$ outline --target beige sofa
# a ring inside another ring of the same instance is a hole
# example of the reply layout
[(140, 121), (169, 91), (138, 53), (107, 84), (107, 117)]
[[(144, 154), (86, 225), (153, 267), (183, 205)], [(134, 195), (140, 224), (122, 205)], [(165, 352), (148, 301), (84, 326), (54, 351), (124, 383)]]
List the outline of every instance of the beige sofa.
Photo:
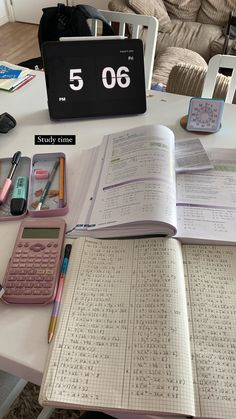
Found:
[(161, 53), (164, 49), (170, 46), (174, 46), (189, 49), (197, 52), (207, 61), (214, 55), (222, 52), (225, 38), (223, 31), (227, 24), (229, 17), (230, 11), (236, 12), (236, 0), (111, 0), (109, 3), (109, 9), (119, 11), (149, 15), (155, 16), (159, 21), (159, 30), (157, 44), (157, 54)]
[[(110, 0), (108, 9), (116, 11), (142, 14), (155, 16), (159, 21), (159, 26), (154, 67), (153, 82), (161, 82), (166, 85), (170, 71), (176, 64), (183, 63), (195, 65), (203, 68), (207, 68), (207, 63), (212, 56), (223, 52), (223, 48), (225, 40), (224, 32), (229, 18), (230, 11), (236, 12), (236, 0)], [(143, 39), (145, 43), (145, 33)]]

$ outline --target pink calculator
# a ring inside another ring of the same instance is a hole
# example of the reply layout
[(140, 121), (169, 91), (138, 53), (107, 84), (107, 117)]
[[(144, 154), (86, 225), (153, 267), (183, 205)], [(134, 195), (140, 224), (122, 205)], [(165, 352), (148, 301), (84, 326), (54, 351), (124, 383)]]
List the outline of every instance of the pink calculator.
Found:
[(60, 219), (54, 219), (49, 221), (45, 219), (41, 220), (24, 220), (21, 224), (16, 240), (11, 258), (9, 261), (2, 285), (5, 291), (2, 298), (6, 303), (29, 304), (47, 304), (54, 300), (60, 271), (61, 259), (65, 234), (66, 225), (64, 220)]

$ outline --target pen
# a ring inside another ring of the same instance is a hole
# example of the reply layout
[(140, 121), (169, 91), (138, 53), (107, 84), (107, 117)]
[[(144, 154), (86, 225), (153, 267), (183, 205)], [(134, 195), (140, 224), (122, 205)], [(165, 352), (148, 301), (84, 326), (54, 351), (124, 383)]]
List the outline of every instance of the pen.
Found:
[(54, 164), (53, 168), (50, 175), (45, 187), (39, 201), (39, 203), (36, 209), (37, 210), (41, 210), (43, 204), (45, 200), (48, 193), (48, 191), (51, 185), (57, 169), (59, 164), (59, 159), (57, 159)]
[(60, 157), (60, 163), (59, 170), (60, 168), (59, 181), (59, 208), (63, 208), (64, 204), (64, 158), (62, 157)]
[(52, 339), (54, 334), (58, 316), (62, 294), (63, 289), (64, 285), (65, 277), (69, 261), (72, 246), (71, 244), (67, 244), (65, 248), (65, 251), (60, 275), (59, 282), (55, 299), (51, 316), (48, 332), (48, 343), (50, 343)]
[(18, 151), (13, 155), (11, 162), (11, 168), (7, 177), (0, 192), (0, 204), (2, 204), (6, 201), (10, 188), (12, 184), (12, 179), (13, 177), (18, 164), (21, 157), (21, 153), (22, 152)]

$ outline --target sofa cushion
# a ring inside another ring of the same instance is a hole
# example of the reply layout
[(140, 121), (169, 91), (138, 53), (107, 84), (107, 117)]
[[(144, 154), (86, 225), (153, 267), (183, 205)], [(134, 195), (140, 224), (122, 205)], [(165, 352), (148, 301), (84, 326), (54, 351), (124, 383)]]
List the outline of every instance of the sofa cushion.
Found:
[(172, 26), (171, 21), (164, 4), (162, 0), (127, 0), (127, 2), (128, 6), (132, 8), (136, 13), (144, 15), (148, 15), (153, 16), (157, 18), (159, 22), (159, 26), (158, 30), (161, 32), (170, 32)]
[(170, 12), (171, 17), (179, 19), (186, 21), (196, 21), (199, 9), (200, 9), (201, 4), (201, 0), (164, 0), (164, 3), (168, 12), (169, 14)]
[(184, 48), (172, 47), (167, 47), (162, 53), (158, 55), (154, 62), (153, 77), (153, 83), (161, 83), (166, 86), (170, 73), (172, 69), (176, 64), (181, 63), (188, 63), (196, 65), (202, 68), (207, 68), (207, 64), (205, 60), (197, 53), (193, 51)]
[(172, 21), (172, 29), (171, 33), (159, 33), (157, 39), (157, 44), (156, 51), (158, 55), (161, 52), (166, 48), (170, 46), (174, 46), (178, 47), (187, 48), (199, 53), (206, 61), (209, 61), (211, 54), (211, 43), (217, 40), (222, 43), (222, 47), (223, 49), (224, 38), (222, 28), (216, 25), (202, 24), (198, 22), (183, 22), (177, 19)]
[[(211, 57), (217, 54), (223, 54), (223, 44), (225, 40), (225, 38), (223, 35), (221, 38), (213, 40), (210, 46)], [(227, 50), (229, 51), (233, 43), (233, 41), (231, 40), (228, 41), (228, 46)]]
[(223, 27), (227, 24), (229, 17), (230, 11), (232, 11), (236, 13), (236, 0), (202, 0), (200, 9), (198, 14), (197, 21), (202, 23), (206, 23), (219, 25)]

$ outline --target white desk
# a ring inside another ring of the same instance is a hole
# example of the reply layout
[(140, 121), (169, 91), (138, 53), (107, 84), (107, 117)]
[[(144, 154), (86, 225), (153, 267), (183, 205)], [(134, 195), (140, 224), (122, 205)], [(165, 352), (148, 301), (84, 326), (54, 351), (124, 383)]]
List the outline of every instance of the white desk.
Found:
[[(67, 162), (67, 176), (70, 187), (73, 183), (73, 179), (76, 174), (76, 159), (82, 149), (89, 148), (100, 143), (104, 135), (140, 125), (157, 123), (165, 125), (173, 130), (177, 139), (197, 136), (182, 130), (179, 124), (180, 117), (188, 112), (189, 97), (153, 92), (152, 96), (147, 98), (147, 114), (137, 116), (55, 122), (50, 121), (47, 107), (46, 92), (43, 73), (38, 73), (35, 79), (21, 89), (13, 93), (0, 92), (0, 114), (6, 111), (14, 116), (17, 121), (17, 127), (7, 134), (0, 134), (0, 158), (12, 156), (15, 151), (20, 150), (23, 155), (31, 156), (36, 153), (62, 151), (66, 154)], [(45, 306), (28, 306), (6, 305), (0, 302), (0, 369), (19, 376), (36, 384), (40, 384), (48, 348), (47, 339), (47, 333), (51, 312), (51, 305)], [(236, 147), (235, 125), (236, 115), (236, 105), (225, 105), (222, 128), (218, 133), (205, 136), (201, 136), (204, 147)], [(19, 226), (19, 221), (0, 222), (0, 282), (1, 282), (11, 253)], [(34, 134), (76, 134), (76, 146), (54, 146), (48, 145), (34, 146)], [(69, 189), (69, 208), (71, 206)]]

